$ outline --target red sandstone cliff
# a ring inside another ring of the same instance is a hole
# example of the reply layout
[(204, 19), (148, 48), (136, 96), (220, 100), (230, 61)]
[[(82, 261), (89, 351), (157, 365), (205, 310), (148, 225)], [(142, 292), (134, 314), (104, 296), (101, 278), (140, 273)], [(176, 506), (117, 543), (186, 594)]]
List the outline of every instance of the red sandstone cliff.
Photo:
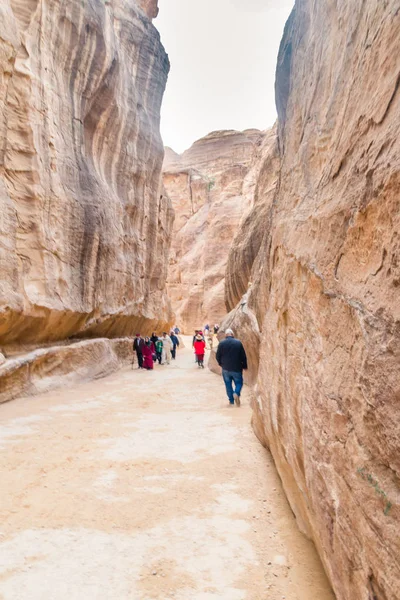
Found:
[[(276, 91), (279, 120), (280, 169), (275, 192), (274, 175), (259, 182), (258, 195), (264, 205), (264, 233), (251, 216), (244, 222), (231, 250), (226, 283), (227, 304), (232, 311), (225, 324), (233, 323), (251, 353), (260, 340), (260, 354), (252, 359), (251, 381), (258, 380), (254, 392), (254, 426), (261, 440), (270, 448), (300, 526), (315, 542), (339, 600), (388, 600), (400, 598), (400, 546), (398, 528), (400, 513), (400, 421), (399, 417), (400, 361), (400, 246), (399, 145), (400, 121), (399, 68), (400, 42), (400, 15), (398, 1), (345, 2), (333, 3), (298, 0), (285, 30), (278, 61)], [(243, 241), (253, 229), (260, 245), (256, 258), (252, 245)], [(249, 279), (252, 287), (241, 303), (234, 308)]]
[(219, 322), (225, 313), (224, 290), (224, 278), (230, 246), (242, 216), (249, 203), (251, 182), (249, 173), (252, 157), (262, 141), (263, 134), (255, 129), (242, 132), (226, 131), (215, 132), (198, 141), (181, 156), (167, 148), (163, 170), (164, 185), (175, 209), (175, 220), (168, 278), (168, 291), (178, 323), (183, 331), (190, 332), (208, 322), (212, 324)]
[(79, 0), (5, 0), (0, 9), (0, 344), (35, 343), (75, 336), (112, 336), (133, 334), (138, 327), (148, 329), (171, 320), (165, 285), (173, 212), (168, 199), (160, 190), (163, 147), (159, 131), (160, 107), (169, 68), (168, 58), (150, 19), (157, 14), (157, 2), (120, 0), (83, 2)]

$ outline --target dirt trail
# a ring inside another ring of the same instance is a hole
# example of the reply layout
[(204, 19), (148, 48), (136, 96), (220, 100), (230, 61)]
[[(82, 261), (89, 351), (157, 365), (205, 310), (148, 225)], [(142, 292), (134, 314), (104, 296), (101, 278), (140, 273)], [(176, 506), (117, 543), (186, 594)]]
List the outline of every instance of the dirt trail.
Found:
[(285, 498), (269, 454), (257, 443), (250, 426), (251, 412), (245, 401), (241, 409), (228, 408), (221, 379), (206, 370), (197, 371), (190, 349), (181, 350), (175, 365), (158, 367), (152, 373), (126, 369), (106, 379), (38, 397), (22, 399), (0, 406), (0, 437), (2, 490), (0, 504), (0, 598), (7, 600), (214, 600), (330, 600), (334, 599), (312, 544), (300, 534)]

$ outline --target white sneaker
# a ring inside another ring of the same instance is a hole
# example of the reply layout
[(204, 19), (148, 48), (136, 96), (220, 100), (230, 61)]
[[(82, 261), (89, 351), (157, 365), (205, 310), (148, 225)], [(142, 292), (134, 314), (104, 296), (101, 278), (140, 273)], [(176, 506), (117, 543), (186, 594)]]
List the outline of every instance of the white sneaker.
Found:
[(240, 401), (240, 397), (235, 393), (233, 395), (235, 403), (236, 403), (236, 406), (240, 407), (241, 403)]

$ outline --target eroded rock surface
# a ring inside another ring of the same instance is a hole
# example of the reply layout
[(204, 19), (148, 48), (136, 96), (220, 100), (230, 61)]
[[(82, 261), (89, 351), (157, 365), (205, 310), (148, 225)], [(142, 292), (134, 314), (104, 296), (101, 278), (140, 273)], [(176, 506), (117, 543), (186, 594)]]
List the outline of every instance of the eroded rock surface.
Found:
[(207, 323), (213, 324), (219, 322), (225, 313), (224, 280), (230, 246), (244, 212), (251, 201), (251, 187), (254, 182), (251, 176), (252, 157), (263, 140), (263, 134), (257, 130), (249, 130), (244, 132), (228, 131), (215, 132), (198, 141), (181, 156), (167, 148), (163, 170), (163, 181), (175, 211), (175, 222), (168, 277), (168, 289), (177, 322), (186, 333)]
[(257, 259), (261, 255), (260, 248), (270, 232), (271, 222), (271, 212), (279, 177), (280, 163), (277, 134), (277, 126), (267, 132), (262, 142), (254, 154), (249, 174), (245, 181), (246, 210), (242, 217), (237, 235), (232, 242), (229, 254), (226, 273), (225, 300), (228, 311), (232, 311), (251, 286), (252, 282), (258, 280), (259, 265)]
[[(280, 161), (276, 126), (267, 132), (262, 142), (256, 149), (248, 175), (245, 180), (245, 195), (247, 208), (242, 217), (237, 234), (231, 246), (228, 259), (225, 282), (225, 296), (226, 308), (230, 311), (221, 324), (220, 340), (224, 337), (224, 332), (228, 327), (239, 333), (246, 350), (249, 368), (244, 374), (246, 384), (253, 385), (257, 381), (261, 337), (260, 326), (261, 319), (256, 318), (263, 291), (260, 287), (259, 274), (262, 264), (263, 253), (259, 250), (268, 243), (271, 224), (272, 207), (277, 188), (280, 166)], [(219, 373), (220, 369), (215, 361), (215, 347), (210, 357), (209, 366), (214, 372)]]
[(69, 388), (71, 385), (104, 377), (132, 361), (132, 346), (133, 340), (128, 338), (114, 339), (105, 339), (87, 340), (71, 344), (38, 349), (20, 356), (14, 357), (2, 362), (0, 357), (0, 404), (21, 396), (35, 395), (59, 388)]
[(160, 106), (169, 68), (168, 59), (151, 20), (158, 12), (155, 1), (99, 0), (84, 3), (80, 0), (4, 0), (0, 10), (0, 344), (43, 342), (73, 336), (114, 336), (132, 334), (137, 328), (150, 329), (172, 320), (165, 290), (168, 251), (173, 214), (169, 200), (160, 190), (163, 147), (159, 132)]
[(270, 447), (289, 499), (302, 530), (314, 539), (339, 600), (387, 600), (400, 597), (399, 536), (400, 418), (400, 294), (400, 180), (399, 167), (400, 99), (399, 90), (400, 14), (397, 0), (329, 3), (298, 0), (288, 22), (279, 54), (276, 86), (279, 120), (280, 178), (271, 204), (269, 195), (270, 183), (267, 179), (258, 192), (270, 209), (265, 235), (256, 259), (247, 248), (232, 254), (226, 294), (230, 309), (244, 291), (248, 276), (238, 286), (231, 280), (235, 272), (243, 272), (243, 260), (254, 281), (247, 301), (261, 333), (258, 381), (255, 390), (255, 428), (261, 440)]
[(138, 0), (139, 5), (148, 17), (149, 19), (153, 19), (157, 17), (159, 11), (158, 4), (158, 0)]

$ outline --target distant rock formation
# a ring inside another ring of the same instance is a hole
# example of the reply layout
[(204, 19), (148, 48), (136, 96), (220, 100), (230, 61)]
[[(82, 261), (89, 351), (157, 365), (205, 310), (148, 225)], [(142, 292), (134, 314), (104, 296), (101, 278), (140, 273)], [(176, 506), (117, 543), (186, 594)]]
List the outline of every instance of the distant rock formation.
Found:
[(256, 383), (253, 401), (255, 431), (273, 455), (291, 505), (302, 530), (314, 540), (339, 600), (385, 600), (400, 598), (400, 551), (398, 529), (400, 510), (400, 292), (400, 96), (399, 91), (400, 19), (399, 4), (396, 0), (339, 3), (298, 0), (286, 27), (278, 59), (276, 94), (279, 118), (278, 139), (278, 166), (276, 178), (276, 151), (265, 147), (265, 167), (261, 169), (255, 206), (243, 222), (230, 253), (226, 283), (227, 305), (232, 311), (223, 325), (231, 324), (252, 354), (250, 380)]
[(226, 312), (224, 296), (224, 280), (229, 250), (242, 216), (250, 201), (250, 190), (254, 183), (249, 172), (253, 156), (263, 139), (263, 134), (257, 130), (248, 130), (243, 132), (229, 131), (214, 132), (198, 141), (188, 150), (180, 156), (170, 149), (166, 149), (163, 171), (164, 184), (175, 210), (175, 221), (168, 277), (168, 289), (176, 319), (182, 330), (189, 333), (208, 322), (212, 324), (219, 322)]
[(163, 147), (159, 131), (160, 108), (170, 63), (151, 20), (157, 14), (157, 2), (124, 0), (67, 0), (3, 0), (0, 9), (0, 346), (22, 343), (34, 344), (76, 336), (88, 337), (129, 335), (139, 328), (149, 330), (172, 321), (165, 288), (173, 211), (160, 186)]

